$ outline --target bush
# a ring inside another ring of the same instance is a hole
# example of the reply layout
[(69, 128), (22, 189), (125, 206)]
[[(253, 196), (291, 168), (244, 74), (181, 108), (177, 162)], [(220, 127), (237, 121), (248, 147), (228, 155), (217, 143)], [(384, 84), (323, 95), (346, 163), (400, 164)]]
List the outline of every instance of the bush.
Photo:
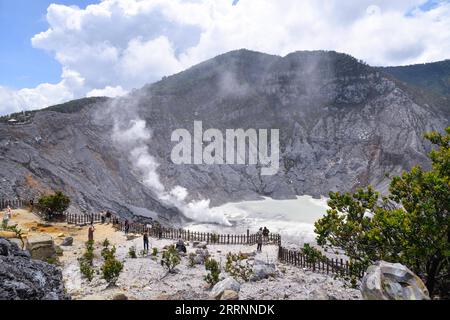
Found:
[(219, 264), (215, 259), (210, 258), (205, 261), (205, 268), (208, 272), (209, 271), (204, 278), (205, 281), (212, 286), (214, 286), (218, 281), (219, 283), (219, 277), (221, 272)]
[(116, 247), (115, 249), (114, 245), (110, 250), (109, 247), (110, 242), (106, 239), (103, 243), (104, 248), (102, 250), (102, 255), (104, 262), (101, 268), (103, 277), (108, 283), (108, 286), (114, 286), (116, 283), (123, 269), (123, 264), (115, 258)]
[(418, 166), (391, 180), (388, 196), (382, 197), (371, 187), (360, 189), (353, 194), (347, 193), (331, 192), (328, 204), (330, 208), (325, 216), (315, 223), (315, 231), (317, 235), (317, 243), (326, 249), (340, 248), (350, 260), (353, 270), (365, 270), (369, 265), (378, 260), (402, 263), (423, 279), (431, 296), (437, 294), (442, 298), (450, 296), (450, 287), (448, 283), (448, 275), (450, 271), (450, 200), (450, 126), (442, 134), (435, 132), (427, 134), (426, 138), (438, 147), (430, 152), (432, 167), (427, 171)]
[(152, 256), (156, 257), (158, 254), (158, 248), (154, 247), (153, 249), (152, 247)]
[(78, 259), (80, 271), (85, 278), (90, 282), (91, 282), (94, 276), (95, 272), (95, 270), (93, 266), (94, 250), (94, 242), (92, 241), (87, 241), (85, 244), (85, 252), (84, 252), (82, 257)]
[(191, 268), (195, 267), (196, 264), (194, 259), (196, 255), (195, 253), (190, 253), (188, 257), (189, 264), (187, 265)]
[(319, 262), (326, 262), (327, 259), (325, 255), (319, 250), (311, 246), (310, 244), (306, 243), (301, 250), (304, 256), (307, 263), (309, 263), (313, 264)]
[(65, 194), (58, 190), (55, 194), (51, 195), (45, 195), (41, 197), (38, 201), (39, 207), (43, 209), (48, 214), (50, 219), (54, 215), (62, 215), (66, 211), (70, 204), (70, 200)]
[(245, 281), (249, 281), (250, 277), (253, 273), (252, 267), (247, 260), (245, 260), (243, 256), (239, 254), (228, 253), (226, 259), (227, 259), (225, 267), (225, 271), (229, 273), (232, 276), (236, 278), (240, 278), (244, 280)]
[(80, 257), (79, 262), (80, 271), (86, 279), (90, 282), (91, 282), (94, 277), (95, 271), (95, 270), (89, 262), (82, 258), (81, 259)]
[(169, 273), (172, 273), (175, 267), (180, 263), (180, 259), (179, 254), (175, 247), (176, 246), (171, 245), (167, 250), (163, 251), (161, 263), (161, 265), (167, 269)]
[(129, 250), (128, 254), (130, 258), (135, 259), (137, 258), (136, 250), (137, 249), (133, 246), (129, 248)]

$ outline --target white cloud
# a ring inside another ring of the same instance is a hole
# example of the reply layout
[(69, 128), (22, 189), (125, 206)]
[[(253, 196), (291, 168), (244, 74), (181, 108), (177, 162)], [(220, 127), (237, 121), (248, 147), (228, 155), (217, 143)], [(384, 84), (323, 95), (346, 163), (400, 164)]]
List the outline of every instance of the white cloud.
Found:
[(85, 95), (88, 97), (99, 97), (103, 96), (110, 97), (118, 97), (127, 94), (127, 91), (125, 90), (120, 86), (113, 87), (109, 86), (104, 87), (106, 88), (100, 89), (96, 89), (92, 90)]
[(42, 107), (76, 97), (98, 94), (116, 96), (182, 70), (192, 65), (230, 50), (245, 48), (280, 55), (299, 50), (327, 49), (349, 53), (374, 65), (395, 65), (427, 62), (450, 58), (450, 2), (441, 1), (434, 9), (423, 11), (418, 8), (427, 0), (275, 0), (240, 0), (236, 6), (232, 6), (232, 0), (104, 0), (98, 4), (90, 5), (83, 9), (55, 4), (50, 5), (47, 12), (48, 30), (34, 36), (32, 40), (33, 47), (51, 52), (65, 71), (59, 84), (44, 84), (32, 89), (13, 90), (0, 87), (0, 114), (15, 110), (16, 100), (30, 108)]

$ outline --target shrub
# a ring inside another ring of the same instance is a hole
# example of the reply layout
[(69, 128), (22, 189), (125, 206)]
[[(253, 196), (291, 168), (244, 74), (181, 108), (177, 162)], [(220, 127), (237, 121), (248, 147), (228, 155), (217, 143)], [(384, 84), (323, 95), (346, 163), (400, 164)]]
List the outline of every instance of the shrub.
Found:
[(238, 254), (228, 253), (226, 259), (227, 259), (225, 267), (225, 271), (229, 273), (232, 276), (236, 278), (240, 278), (245, 281), (249, 281), (250, 277), (253, 273), (252, 268), (248, 261), (244, 258), (242, 254)]
[(92, 241), (87, 241), (85, 244), (85, 251), (83, 255), (83, 259), (85, 260), (91, 265), (93, 264), (94, 252), (94, 242)]
[(325, 255), (319, 250), (311, 246), (310, 244), (306, 243), (301, 250), (305, 258), (306, 262), (313, 264), (314, 263), (321, 262), (325, 262), (327, 259)]
[(152, 256), (156, 257), (158, 254), (158, 248), (154, 247), (153, 249), (152, 247)]
[(137, 249), (133, 246), (129, 248), (129, 250), (128, 254), (130, 258), (135, 259), (137, 258), (136, 250)]
[(66, 209), (70, 206), (70, 200), (65, 194), (58, 190), (55, 194), (42, 196), (38, 201), (38, 205), (44, 210), (46, 211), (50, 219), (54, 215), (62, 215)]
[(326, 249), (334, 250), (339, 247), (348, 258), (353, 269), (357, 271), (364, 270), (371, 264), (378, 260), (402, 263), (423, 279), (431, 296), (438, 294), (441, 298), (450, 296), (450, 287), (448, 283), (448, 275), (450, 271), (450, 221), (449, 217), (450, 205), (450, 126), (441, 134), (434, 131), (424, 136), (437, 147), (428, 154), (432, 164), (431, 169), (427, 170), (417, 166), (399, 176), (392, 178), (387, 196), (382, 197), (371, 187), (360, 189), (353, 193), (330, 192), (329, 209), (325, 216), (315, 223), (315, 231), (317, 235), (317, 243)]
[(189, 264), (187, 265), (191, 268), (195, 267), (196, 264), (194, 259), (196, 255), (195, 253), (190, 253), (188, 257)]
[(80, 257), (79, 262), (80, 271), (86, 279), (90, 282), (91, 282), (94, 277), (95, 271), (95, 270), (89, 262), (82, 258), (81, 259)]
[(103, 277), (108, 283), (108, 286), (114, 286), (116, 283), (123, 269), (123, 263), (117, 260), (115, 256), (116, 249), (114, 246), (109, 250), (109, 242), (104, 241), (104, 247), (102, 251), (102, 255), (104, 262), (101, 268)]
[(219, 277), (221, 272), (219, 264), (215, 259), (210, 258), (205, 261), (205, 269), (210, 272), (208, 272), (204, 278), (205, 281), (212, 286), (219, 282)]
[(180, 263), (180, 259), (179, 254), (175, 247), (176, 246), (171, 245), (167, 250), (163, 251), (162, 256), (161, 265), (167, 269), (169, 273), (172, 273), (175, 267)]

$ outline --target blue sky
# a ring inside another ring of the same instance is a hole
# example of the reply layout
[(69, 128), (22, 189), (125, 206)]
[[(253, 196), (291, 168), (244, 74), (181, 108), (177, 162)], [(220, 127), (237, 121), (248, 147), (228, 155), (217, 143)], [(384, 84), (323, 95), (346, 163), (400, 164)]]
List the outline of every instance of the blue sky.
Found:
[(45, 18), (47, 8), (50, 4), (55, 2), (68, 5), (75, 5), (83, 7), (89, 4), (99, 2), (94, 0), (58, 0), (54, 1), (42, 0), (0, 0), (0, 39), (1, 43), (0, 56), (0, 85), (3, 85), (16, 88), (31, 87), (36, 86), (42, 82), (55, 82), (59, 81), (61, 74), (61, 65), (55, 60), (51, 54), (41, 50), (33, 48), (31, 44), (31, 38), (38, 33), (47, 30), (48, 24)]
[[(373, 65), (402, 65), (450, 59), (450, 0), (328, 0), (324, 1), (302, 0), (216, 0), (212, 1), (190, 0), (105, 0), (100, 4), (100, 0), (0, 0), (0, 115), (25, 109), (35, 109), (77, 98), (95, 95), (117, 96), (185, 69), (193, 65), (228, 51), (243, 48), (272, 54), (285, 55), (296, 50), (334, 50), (350, 54)], [(47, 20), (47, 9), (54, 19)], [(67, 6), (76, 6), (82, 10), (71, 9)], [(52, 2), (62, 5), (49, 7)], [(88, 4), (97, 4), (87, 9)], [(36, 35), (48, 30), (46, 34)]]

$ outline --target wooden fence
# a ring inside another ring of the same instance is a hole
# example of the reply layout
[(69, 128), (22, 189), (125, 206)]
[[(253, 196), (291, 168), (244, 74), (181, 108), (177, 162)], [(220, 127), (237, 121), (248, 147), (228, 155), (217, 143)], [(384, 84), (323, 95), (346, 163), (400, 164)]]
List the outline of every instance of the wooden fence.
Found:
[(84, 225), (92, 223), (97, 223), (101, 222), (101, 214), (97, 213), (98, 214), (83, 214), (85, 215), (80, 214), (70, 213), (66, 213), (66, 222), (69, 224)]
[(362, 278), (364, 274), (365, 270), (364, 269), (360, 269), (346, 261), (342, 259), (334, 258), (326, 258), (322, 260), (308, 258), (303, 252), (295, 250), (291, 250), (284, 248), (280, 245), (279, 249), (278, 260), (281, 262), (307, 269), (311, 270), (315, 272), (340, 275), (345, 276), (357, 276), (358, 278)]
[(2, 210), (8, 207), (8, 206), (12, 208), (12, 209), (16, 209), (21, 208), (29, 204), (29, 201), (20, 199), (9, 200), (5, 199), (0, 199), (0, 210)]
[[(209, 244), (224, 244), (237, 245), (239, 244), (252, 245), (256, 244), (257, 236), (256, 234), (250, 234), (248, 229), (246, 234), (221, 234), (190, 231), (190, 230), (161, 227), (149, 226), (139, 223), (130, 223), (128, 232), (142, 234), (147, 231), (151, 237), (175, 240), (180, 238), (185, 241), (193, 241), (206, 242)], [(281, 245), (281, 236), (278, 234), (271, 234), (267, 235), (266, 244), (272, 244)], [(121, 231), (125, 231), (125, 221), (122, 220), (114, 226)]]

